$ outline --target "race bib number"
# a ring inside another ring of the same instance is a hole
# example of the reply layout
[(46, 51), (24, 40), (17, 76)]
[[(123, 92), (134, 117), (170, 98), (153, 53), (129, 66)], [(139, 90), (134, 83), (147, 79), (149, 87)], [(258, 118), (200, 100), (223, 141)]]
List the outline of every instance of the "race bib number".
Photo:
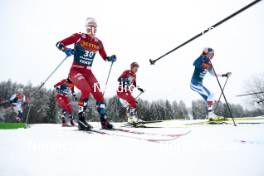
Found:
[(86, 50), (79, 46), (76, 46), (75, 49), (74, 61), (79, 64), (87, 66), (92, 66), (94, 58), (96, 53), (95, 52)]

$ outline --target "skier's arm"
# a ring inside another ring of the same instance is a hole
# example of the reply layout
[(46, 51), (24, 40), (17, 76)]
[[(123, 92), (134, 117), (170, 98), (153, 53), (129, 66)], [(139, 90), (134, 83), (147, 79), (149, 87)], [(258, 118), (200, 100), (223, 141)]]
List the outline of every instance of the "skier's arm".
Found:
[(10, 103), (16, 103), (17, 100), (16, 95), (17, 94), (15, 94), (11, 96), (9, 100), (10, 100)]
[(99, 40), (99, 45), (100, 49), (99, 47), (99, 53), (102, 58), (106, 61), (107, 59), (107, 55), (102, 42), (100, 41)]
[(137, 87), (136, 79), (134, 79), (132, 83), (134, 86), (135, 87)]
[(56, 43), (57, 48), (63, 51), (65, 51), (67, 49), (66, 46), (76, 43), (80, 38), (81, 34), (77, 33), (76, 33), (72, 35), (71, 36), (64, 39)]
[(15, 94), (11, 96), (10, 101), (11, 102), (13, 102), (16, 98), (16, 94)]
[(80, 38), (81, 34), (77, 33), (76, 33), (71, 36), (63, 40), (56, 43), (56, 47), (60, 50), (64, 52), (67, 56), (68, 57), (72, 55), (74, 55), (74, 49), (68, 48), (67, 47), (67, 46), (77, 42)]
[(126, 76), (127, 78), (127, 71), (125, 71), (119, 76), (118, 81), (121, 82), (123, 78), (124, 79)]
[(222, 74), (217, 74), (216, 72), (216, 75), (212, 67), (209, 69), (209, 73), (213, 76), (222, 77), (230, 77), (232, 73), (230, 72), (229, 72)]

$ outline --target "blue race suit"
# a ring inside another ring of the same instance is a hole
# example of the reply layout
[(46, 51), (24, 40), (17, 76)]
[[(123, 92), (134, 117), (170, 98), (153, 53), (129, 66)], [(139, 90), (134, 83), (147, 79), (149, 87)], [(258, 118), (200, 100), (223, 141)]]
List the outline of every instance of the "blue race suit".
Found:
[(205, 68), (204, 65), (208, 65), (210, 66), (211, 64), (210, 59), (206, 56), (202, 55), (196, 59), (193, 64), (195, 68), (194, 71), (191, 82), (190, 87), (192, 90), (198, 92), (202, 97), (205, 101), (211, 101), (213, 98), (213, 93), (211, 93), (205, 86), (204, 88), (203, 81), (204, 77), (207, 73), (209, 71), (213, 76), (214, 74), (212, 68), (213, 67)]

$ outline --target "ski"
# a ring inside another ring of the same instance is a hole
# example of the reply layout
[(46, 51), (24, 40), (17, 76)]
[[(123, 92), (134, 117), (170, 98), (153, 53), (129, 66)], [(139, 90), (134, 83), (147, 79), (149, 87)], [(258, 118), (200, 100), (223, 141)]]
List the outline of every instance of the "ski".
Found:
[(210, 121), (206, 120), (208, 121), (204, 121), (189, 123), (185, 124), (186, 126), (197, 125), (227, 125), (231, 124), (226, 121)]
[(162, 127), (154, 126), (147, 126), (143, 124), (127, 124), (129, 123), (123, 125), (120, 127), (124, 127), (137, 128), (160, 128)]
[(191, 132), (192, 131), (188, 131), (184, 133), (175, 133), (171, 134), (157, 133), (146, 132), (133, 130), (120, 128), (115, 128), (112, 130), (117, 131), (126, 132), (128, 133), (140, 135), (146, 135), (157, 136), (172, 137), (179, 137), (187, 134)]
[(143, 121), (132, 124), (128, 123), (125, 124), (121, 127), (127, 127), (142, 128), (161, 128), (159, 127), (153, 127), (147, 126), (144, 124), (156, 123), (163, 122), (163, 120), (155, 120), (151, 121)]
[(136, 123), (138, 124), (142, 124), (155, 123), (163, 122), (163, 120), (153, 120), (149, 121), (143, 121)]
[(190, 133), (190, 131), (189, 131), (185, 133), (180, 134), (173, 136), (166, 136), (166, 138), (150, 138), (139, 136), (134, 136), (123, 134), (112, 132), (116, 130), (111, 130), (107, 131), (99, 130), (92, 129), (92, 130), (86, 132), (90, 133), (94, 133), (102, 135), (113, 136), (127, 138), (137, 140), (151, 142), (159, 143), (162, 142), (167, 142), (175, 140), (182, 136), (186, 135)]

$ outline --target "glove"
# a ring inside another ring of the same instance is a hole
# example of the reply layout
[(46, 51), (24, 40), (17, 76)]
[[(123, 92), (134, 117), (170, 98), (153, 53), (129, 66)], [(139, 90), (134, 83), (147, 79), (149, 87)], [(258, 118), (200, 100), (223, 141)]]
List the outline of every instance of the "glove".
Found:
[(69, 48), (65, 48), (64, 52), (68, 57), (74, 55), (74, 49)]
[(228, 73), (222, 74), (222, 77), (230, 77), (232, 73), (230, 72), (226, 72)]
[(111, 55), (113, 56), (109, 56), (105, 59), (108, 61), (113, 63), (116, 62), (117, 58), (116, 59), (116, 55)]
[(144, 89), (143, 89), (139, 87), (137, 88), (140, 92), (144, 93), (145, 92)]

